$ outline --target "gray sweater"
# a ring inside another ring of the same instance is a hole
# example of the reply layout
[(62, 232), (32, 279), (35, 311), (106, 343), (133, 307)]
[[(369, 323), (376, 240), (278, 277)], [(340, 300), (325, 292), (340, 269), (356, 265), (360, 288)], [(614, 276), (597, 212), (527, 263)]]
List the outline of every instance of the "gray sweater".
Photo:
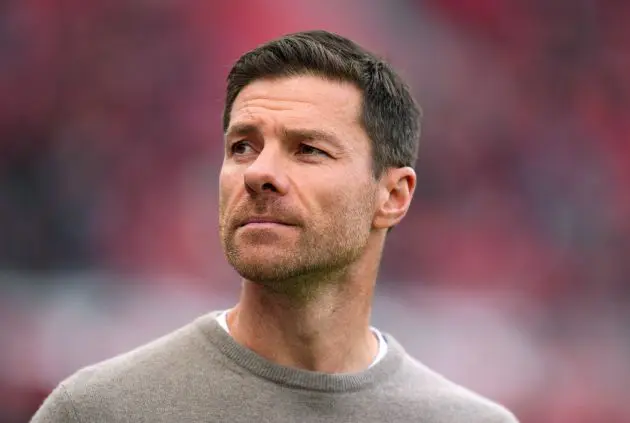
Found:
[(216, 313), (211, 313), (172, 333), (140, 348), (79, 371), (61, 383), (46, 400), (32, 419), (32, 423), (109, 422), (167, 422), (171, 423), (222, 422), (285, 422), (289, 423), (336, 422), (507, 423), (516, 423), (515, 417), (504, 408), (447, 380), (410, 357), (393, 337), (384, 334), (389, 347), (386, 356), (372, 368), (356, 374), (326, 374), (284, 367), (270, 362), (238, 344), (220, 327), (215, 318)]

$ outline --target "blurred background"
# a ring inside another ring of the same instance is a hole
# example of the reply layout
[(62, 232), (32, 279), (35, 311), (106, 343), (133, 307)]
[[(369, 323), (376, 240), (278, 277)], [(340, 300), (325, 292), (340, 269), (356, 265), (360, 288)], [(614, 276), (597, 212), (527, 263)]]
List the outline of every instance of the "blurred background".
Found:
[(394, 0), (160, 1), (5, 0), (0, 3), (0, 423), (26, 423), (53, 387), (79, 368), (137, 346), (178, 327), (211, 310), (234, 304), (239, 288), (238, 277), (226, 263), (217, 236), (217, 178), (222, 159), (221, 111), (226, 73), (241, 53), (287, 32), (320, 28), (339, 32), (382, 54), (404, 74), (424, 109), (425, 121), (418, 166), (419, 186), (411, 213), (389, 237), (375, 301), (374, 324), (396, 336), (414, 356), (451, 378), (511, 408), (524, 423), (630, 423), (630, 112), (630, 2), (583, 0)]

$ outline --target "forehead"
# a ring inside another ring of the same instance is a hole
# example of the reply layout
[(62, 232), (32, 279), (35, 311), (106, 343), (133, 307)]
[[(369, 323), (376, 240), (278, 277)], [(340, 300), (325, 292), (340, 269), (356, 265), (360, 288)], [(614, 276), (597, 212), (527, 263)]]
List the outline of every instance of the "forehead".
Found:
[(361, 132), (360, 118), (361, 104), (361, 92), (356, 86), (348, 82), (331, 81), (320, 77), (308, 75), (256, 80), (245, 87), (236, 98), (232, 107), (230, 121), (231, 125), (244, 122), (268, 125), (281, 125), (307, 127), (324, 127), (336, 131), (352, 131)]

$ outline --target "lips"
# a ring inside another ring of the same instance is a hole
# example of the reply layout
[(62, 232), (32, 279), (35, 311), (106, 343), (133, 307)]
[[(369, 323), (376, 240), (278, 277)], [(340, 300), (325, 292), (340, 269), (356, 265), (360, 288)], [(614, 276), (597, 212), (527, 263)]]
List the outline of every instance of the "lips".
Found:
[(251, 217), (253, 218), (249, 218), (240, 224), (239, 227), (242, 227), (251, 224), (275, 224), (287, 226), (294, 226), (294, 225), (285, 221), (273, 218), (261, 217)]

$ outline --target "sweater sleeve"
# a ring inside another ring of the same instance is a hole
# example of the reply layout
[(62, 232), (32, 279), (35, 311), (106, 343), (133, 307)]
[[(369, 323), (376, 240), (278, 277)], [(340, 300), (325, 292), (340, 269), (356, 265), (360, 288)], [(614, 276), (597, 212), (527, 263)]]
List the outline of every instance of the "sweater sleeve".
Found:
[(79, 419), (69, 394), (64, 386), (61, 383), (46, 399), (30, 421), (32, 423), (80, 423)]

